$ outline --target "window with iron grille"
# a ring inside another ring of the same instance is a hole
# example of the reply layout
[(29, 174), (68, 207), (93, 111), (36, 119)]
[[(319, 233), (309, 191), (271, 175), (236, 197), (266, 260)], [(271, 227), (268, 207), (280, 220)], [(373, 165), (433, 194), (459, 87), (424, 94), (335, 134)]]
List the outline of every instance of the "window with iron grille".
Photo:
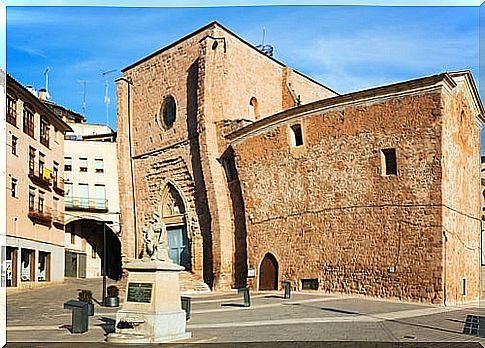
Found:
[(43, 116), (41, 119), (40, 128), (40, 142), (47, 147), (49, 147), (49, 125)]
[(11, 152), (13, 155), (17, 155), (17, 148), (18, 138), (16, 136), (12, 135), (11, 140)]
[(24, 105), (23, 116), (23, 132), (27, 134), (33, 138), (34, 138), (34, 114), (31, 110), (28, 105)]
[(38, 206), (38, 210), (39, 212), (43, 212), (44, 210), (43, 211), (44, 205), (44, 192), (39, 191)]
[(54, 187), (58, 187), (58, 177), (59, 165), (58, 163), (54, 161), (53, 164), (53, 179)]
[(35, 158), (36, 152), (35, 148), (31, 147), (29, 149), (29, 174), (32, 175), (34, 174), (35, 166)]
[(44, 172), (45, 159), (45, 155), (44, 154), (39, 152), (39, 160), (38, 164), (39, 170), (38, 176), (42, 178), (43, 178)]
[(29, 210), (34, 210), (35, 206), (35, 189), (31, 187), (29, 187)]
[(17, 126), (17, 98), (12, 95), (7, 94), (7, 122), (15, 126)]

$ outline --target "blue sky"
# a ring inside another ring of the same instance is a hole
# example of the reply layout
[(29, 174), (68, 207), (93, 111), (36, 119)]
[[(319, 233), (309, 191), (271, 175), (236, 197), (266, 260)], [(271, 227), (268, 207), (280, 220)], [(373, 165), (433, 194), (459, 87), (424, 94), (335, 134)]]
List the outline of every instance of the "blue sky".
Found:
[(452, 70), (471, 69), (478, 83), (479, 7), (385, 7), (363, 6), (246, 6), (242, 7), (179, 8), (55, 7), (7, 7), (7, 71), (25, 85), (32, 85), (38, 89), (44, 86), (44, 69), (49, 66), (49, 91), (53, 101), (82, 113), (83, 89), (82, 80), (87, 80), (87, 117), (89, 122), (106, 123), (106, 108), (104, 103), (105, 83), (101, 73), (114, 69), (119, 70), (109, 75), (110, 109), (110, 125), (115, 128), (116, 102), (114, 80), (120, 76), (120, 69), (212, 21), (216, 20), (251, 43), (260, 44), (262, 39), (262, 28), (266, 27), (266, 42), (275, 47), (275, 58), (342, 93)]

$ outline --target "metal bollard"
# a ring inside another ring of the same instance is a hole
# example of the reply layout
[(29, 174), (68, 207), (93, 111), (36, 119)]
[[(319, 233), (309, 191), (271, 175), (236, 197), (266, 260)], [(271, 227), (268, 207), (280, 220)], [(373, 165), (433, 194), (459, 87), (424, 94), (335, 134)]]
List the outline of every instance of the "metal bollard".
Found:
[(72, 310), (72, 333), (83, 333), (88, 331), (88, 304), (81, 301), (71, 300), (64, 303), (64, 309)]
[(183, 310), (185, 310), (186, 314), (186, 320), (188, 320), (190, 319), (191, 303), (191, 298), (189, 297), (182, 296), (181, 299), (181, 305)]
[(289, 281), (284, 281), (282, 282), (284, 289), (284, 293), (283, 298), (286, 299), (290, 299), (291, 295), (291, 282)]
[(238, 294), (241, 293), (243, 293), (244, 301), (244, 307), (250, 307), (250, 297), (249, 290), (246, 286), (245, 288), (242, 288), (238, 289)]

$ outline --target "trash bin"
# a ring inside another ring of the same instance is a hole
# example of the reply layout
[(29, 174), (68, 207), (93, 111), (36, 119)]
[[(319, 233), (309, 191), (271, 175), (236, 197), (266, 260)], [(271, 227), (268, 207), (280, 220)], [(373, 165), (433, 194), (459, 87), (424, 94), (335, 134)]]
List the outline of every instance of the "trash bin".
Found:
[(291, 293), (291, 282), (289, 281), (283, 281), (282, 283), (284, 291), (283, 298), (286, 299), (290, 299)]
[(182, 296), (181, 299), (181, 305), (183, 310), (185, 310), (186, 314), (186, 320), (188, 320), (190, 319), (191, 303), (191, 298), (189, 297)]
[(244, 307), (250, 307), (250, 297), (249, 290), (246, 286), (245, 288), (240, 288), (238, 289), (238, 293), (242, 293), (243, 294), (244, 302)]
[(68, 309), (72, 311), (72, 333), (83, 333), (88, 331), (88, 304), (84, 302), (75, 300), (71, 300), (64, 303), (64, 309)]

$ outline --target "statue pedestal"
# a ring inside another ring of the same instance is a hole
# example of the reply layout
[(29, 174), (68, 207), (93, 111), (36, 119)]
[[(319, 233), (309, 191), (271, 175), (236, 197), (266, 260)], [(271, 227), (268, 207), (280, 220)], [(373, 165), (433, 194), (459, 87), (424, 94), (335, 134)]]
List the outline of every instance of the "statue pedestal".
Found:
[(118, 312), (116, 318), (115, 333), (108, 335), (107, 342), (112, 343), (128, 344), (161, 343), (192, 337), (190, 333), (186, 333), (186, 316), (185, 311), (181, 309), (181, 301), (179, 285), (179, 272), (185, 268), (170, 262), (137, 260), (125, 266), (129, 272), (125, 300), (122, 307)]

